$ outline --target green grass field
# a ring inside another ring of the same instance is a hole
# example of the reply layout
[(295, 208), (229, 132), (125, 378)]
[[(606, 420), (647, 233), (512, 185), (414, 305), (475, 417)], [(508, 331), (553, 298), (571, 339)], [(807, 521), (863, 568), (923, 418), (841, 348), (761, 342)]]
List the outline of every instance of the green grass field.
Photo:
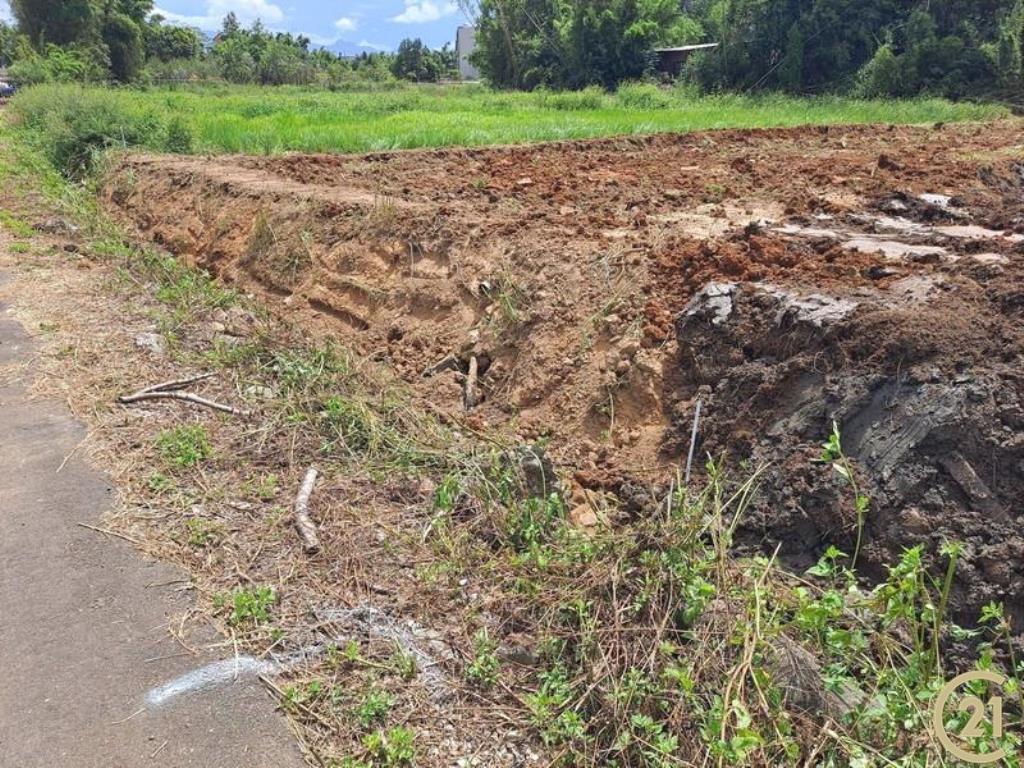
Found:
[(26, 90), (12, 101), (11, 114), (48, 141), (62, 142), (71, 133), (83, 135), (95, 144), (136, 145), (156, 150), (204, 152), (274, 153), (285, 151), (350, 152), (429, 147), (505, 144), (629, 134), (821, 124), (950, 122), (987, 119), (1005, 114), (1003, 107), (925, 99), (905, 101), (864, 101), (837, 97), (799, 98), (781, 96), (697, 95), (682, 89), (666, 90), (650, 85), (628, 85), (611, 94), (595, 90), (567, 93), (500, 93), (478, 86), (408, 86), (386, 91), (336, 92), (287, 87), (204, 86), (126, 90), (46, 85)]

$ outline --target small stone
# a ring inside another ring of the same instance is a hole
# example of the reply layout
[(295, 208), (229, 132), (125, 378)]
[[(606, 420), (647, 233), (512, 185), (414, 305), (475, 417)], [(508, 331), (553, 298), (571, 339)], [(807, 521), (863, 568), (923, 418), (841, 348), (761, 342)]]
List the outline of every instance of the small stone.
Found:
[(164, 356), (166, 349), (165, 342), (162, 336), (156, 333), (143, 333), (137, 335), (134, 340), (134, 343), (137, 348), (145, 350), (157, 356)]
[(639, 352), (641, 347), (639, 340), (635, 339), (626, 339), (620, 344), (619, 353), (622, 357), (631, 358)]
[(244, 391), (247, 396), (263, 400), (270, 400), (275, 397), (275, 393), (273, 389), (265, 385), (253, 384), (246, 387)]
[(589, 504), (583, 504), (574, 508), (569, 515), (570, 520), (576, 527), (585, 528), (595, 528), (600, 520)]

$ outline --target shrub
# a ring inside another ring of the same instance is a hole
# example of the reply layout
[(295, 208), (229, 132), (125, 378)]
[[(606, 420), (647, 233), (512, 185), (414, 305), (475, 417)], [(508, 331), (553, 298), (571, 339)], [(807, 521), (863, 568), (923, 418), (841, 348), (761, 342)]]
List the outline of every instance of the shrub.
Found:
[[(67, 177), (80, 179), (91, 171), (99, 154), (108, 148), (146, 145), (159, 147), (164, 144), (169, 130), (153, 112), (135, 105), (128, 95), (111, 91), (52, 85), (41, 85), (23, 91), (12, 101), (10, 108), (16, 120), (31, 130), (31, 135), (49, 161)], [(175, 130), (174, 140), (179, 143), (184, 138), (180, 130)]]
[(634, 83), (625, 83), (618, 88), (616, 95), (619, 102), (624, 106), (631, 109), (646, 110), (665, 109), (671, 106), (671, 98), (655, 85), (648, 83), (632, 82)]
[(883, 98), (899, 96), (902, 90), (900, 63), (891, 46), (887, 43), (880, 46), (872, 58), (859, 72), (855, 91), (857, 95), (868, 98)]
[(9, 68), (9, 78), (26, 85), (55, 82), (77, 82), (102, 81), (106, 74), (106, 60), (97, 49), (82, 47), (70, 47), (64, 48), (49, 44), (42, 55), (29, 48), (23, 48), (18, 51), (16, 60)]
[(182, 121), (180, 117), (173, 117), (167, 126), (164, 145), (167, 152), (187, 154), (193, 149), (193, 137), (191, 129)]
[(539, 105), (544, 108), (553, 109), (561, 111), (583, 111), (601, 109), (605, 104), (605, 92), (597, 86), (590, 86), (580, 91), (552, 92), (545, 89), (538, 89), (536, 95)]

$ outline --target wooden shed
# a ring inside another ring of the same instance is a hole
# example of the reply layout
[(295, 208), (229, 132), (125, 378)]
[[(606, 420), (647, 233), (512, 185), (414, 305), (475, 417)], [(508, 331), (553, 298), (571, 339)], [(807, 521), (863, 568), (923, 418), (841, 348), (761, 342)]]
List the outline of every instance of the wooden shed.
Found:
[(692, 45), (658, 48), (654, 50), (657, 56), (657, 71), (672, 77), (678, 77), (686, 61), (695, 51), (708, 50), (718, 47), (718, 42)]

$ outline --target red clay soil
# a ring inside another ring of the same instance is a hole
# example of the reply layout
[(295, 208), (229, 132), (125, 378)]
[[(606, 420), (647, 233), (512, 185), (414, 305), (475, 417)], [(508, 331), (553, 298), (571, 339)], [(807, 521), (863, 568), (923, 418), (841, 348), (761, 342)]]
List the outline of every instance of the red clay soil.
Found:
[[(813, 558), (828, 541), (849, 541), (853, 525), (832, 479), (811, 461), (835, 418), (842, 423), (878, 506), (867, 527), (867, 564), (880, 564), (906, 544), (954, 536), (974, 546), (961, 607), (1024, 592), (1024, 566), (985, 567), (986, 549), (999, 544), (998, 561), (1024, 557), (1013, 501), (1024, 489), (1023, 409), (1024, 148), (1019, 120), (925, 127), (842, 127), (720, 132), (485, 149), (354, 155), (195, 158), (125, 155), (107, 180), (105, 203), (149, 239), (319, 331), (390, 365), (425, 401), (478, 427), (504, 426), (526, 439), (549, 435), (556, 457), (581, 486), (623, 489), (667, 481), (685, 457), (695, 400), (702, 398), (706, 415), (701, 449), (772, 462), (797, 478), (779, 475), (747, 530), (751, 542), (787, 540), (794, 560)], [(881, 422), (894, 423), (894, 406), (879, 394), (909, 404), (903, 432), (924, 433), (899, 460), (878, 460)], [(959, 416), (919, 424), (934, 386), (952, 387), (963, 378), (978, 384), (948, 407)], [(463, 383), (472, 357), (478, 361), (483, 402), (464, 414)], [(708, 284), (726, 286), (719, 300), (707, 293)], [(900, 485), (892, 476), (918, 472)]]

